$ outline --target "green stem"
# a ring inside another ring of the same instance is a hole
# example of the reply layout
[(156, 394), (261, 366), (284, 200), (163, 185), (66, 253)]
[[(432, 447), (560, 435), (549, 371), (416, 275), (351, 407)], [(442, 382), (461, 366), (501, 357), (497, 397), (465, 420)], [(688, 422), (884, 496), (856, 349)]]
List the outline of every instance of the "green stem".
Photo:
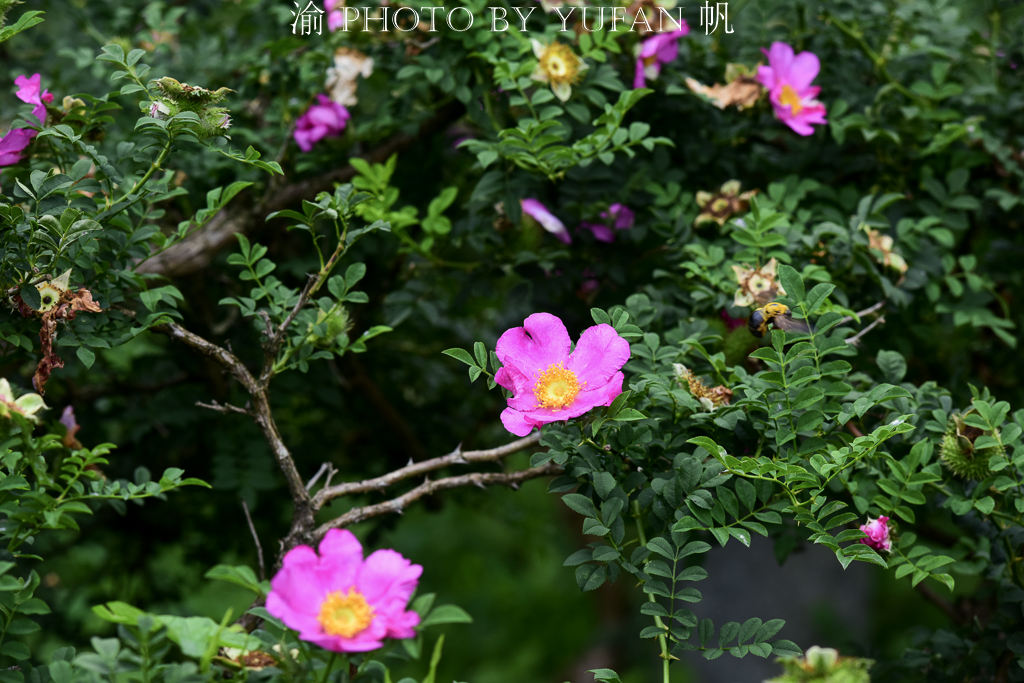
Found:
[[(668, 647), (667, 638), (663, 633), (657, 636), (661, 650), (661, 656), (663, 660), (663, 683), (670, 683), (670, 658)], [(633, 510), (633, 516), (635, 520), (638, 535), (641, 545), (647, 545), (646, 536), (643, 528), (642, 515), (638, 501), (634, 500), (632, 504)], [(655, 624), (664, 631), (668, 630), (660, 616), (654, 615)], [(650, 602), (657, 602), (653, 594), (648, 593), (647, 595)]]
[(322, 683), (328, 683), (330, 673), (335, 661), (336, 657), (336, 653), (332, 651), (330, 656), (326, 664), (324, 672), (322, 679)]
[(127, 194), (130, 195), (135, 193), (139, 190), (150, 180), (153, 175), (161, 166), (169, 154), (173, 141), (169, 136), (167, 142), (161, 150), (158, 156), (152, 163), (149, 168), (140, 180), (136, 182)]
[(850, 26), (831, 13), (826, 13), (826, 18), (841, 31), (856, 42), (862, 51), (874, 65), (879, 74), (899, 92), (913, 101), (924, 104), (925, 100), (908, 89), (892, 76), (887, 67), (885, 58), (880, 55), (871, 48), (860, 31)]

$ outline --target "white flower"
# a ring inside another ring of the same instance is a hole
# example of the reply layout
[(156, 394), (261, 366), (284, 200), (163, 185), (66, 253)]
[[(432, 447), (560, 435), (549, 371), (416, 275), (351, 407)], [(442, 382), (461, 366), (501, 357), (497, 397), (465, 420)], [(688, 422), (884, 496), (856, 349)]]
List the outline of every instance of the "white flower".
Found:
[(353, 48), (340, 47), (336, 51), (334, 57), (334, 65), (327, 69), (325, 88), (331, 100), (343, 106), (351, 107), (357, 104), (356, 90), (358, 77), (368, 78), (373, 73), (374, 65), (374, 59)]
[(588, 68), (586, 63), (566, 44), (556, 41), (546, 44), (533, 38), (531, 41), (534, 53), (538, 60), (538, 64), (531, 76), (533, 80), (550, 84), (552, 91), (560, 101), (567, 101), (571, 95), (571, 87), (579, 78), (581, 73)]

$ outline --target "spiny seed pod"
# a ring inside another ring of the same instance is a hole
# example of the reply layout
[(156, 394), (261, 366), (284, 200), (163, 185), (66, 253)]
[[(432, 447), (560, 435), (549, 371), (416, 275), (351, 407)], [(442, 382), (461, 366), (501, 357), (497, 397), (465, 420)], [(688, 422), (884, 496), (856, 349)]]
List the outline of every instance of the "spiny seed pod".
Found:
[(155, 81), (157, 85), (167, 97), (182, 105), (189, 110), (194, 110), (195, 105), (203, 106), (218, 103), (229, 93), (234, 91), (224, 87), (214, 91), (196, 86), (191, 86), (186, 83), (181, 83), (170, 77), (165, 77)]
[(310, 341), (319, 348), (330, 348), (335, 345), (337, 337), (348, 333), (353, 325), (346, 310), (342, 307), (328, 316), (322, 309), (318, 313), (316, 325), (326, 324), (326, 331), (322, 337), (313, 333), (314, 325), (310, 323), (309, 330), (311, 334)]
[(949, 418), (940, 448), (940, 456), (943, 463), (954, 475), (966, 479), (982, 479), (992, 474), (988, 464), (991, 457), (997, 455), (1004, 455), (1005, 451), (1001, 444), (975, 449), (975, 441), (982, 436), (995, 436), (998, 440), (999, 434), (998, 430), (984, 430), (968, 425), (963, 418), (976, 411), (972, 409), (963, 415), (955, 414)]

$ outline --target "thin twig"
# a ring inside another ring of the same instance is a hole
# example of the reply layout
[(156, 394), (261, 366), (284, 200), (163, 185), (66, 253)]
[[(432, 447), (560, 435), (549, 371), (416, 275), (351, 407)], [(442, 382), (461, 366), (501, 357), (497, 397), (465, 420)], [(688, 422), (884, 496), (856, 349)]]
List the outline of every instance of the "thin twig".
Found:
[[(883, 300), (865, 309), (857, 312), (855, 315), (858, 319), (875, 312), (883, 307), (887, 301)], [(839, 324), (841, 324), (855, 320), (854, 316), (845, 316), (840, 320)]]
[[(328, 462), (324, 462), (316, 473), (309, 481), (306, 485), (306, 490), (309, 491), (324, 473), (335, 468)], [(328, 478), (328, 482), (331, 475), (329, 473)]]
[(255, 543), (258, 557), (259, 575), (261, 581), (265, 581), (265, 568), (262, 548), (256, 531), (246, 502), (243, 497), (242, 502), (243, 510)]
[(495, 461), (536, 444), (540, 441), (540, 432), (535, 433), (496, 448), (476, 451), (462, 451), (460, 446), (449, 454), (428, 460), (410, 464), (380, 477), (363, 481), (344, 483), (321, 489), (313, 498), (314, 509), (319, 509), (329, 501), (342, 496), (383, 490), (400, 481), (413, 477), (423, 475), (441, 468), (452, 465)]
[(862, 337), (865, 335), (878, 325), (885, 322), (884, 316), (880, 316), (870, 324), (854, 336), (846, 339), (845, 341), (847, 344), (854, 345), (858, 344)]
[(382, 503), (356, 508), (324, 524), (315, 530), (313, 536), (318, 541), (331, 528), (343, 528), (370, 518), (391, 513), (402, 513), (407, 506), (422, 497), (440, 491), (470, 485), (474, 485), (483, 488), (489, 485), (500, 484), (517, 488), (519, 483), (530, 479), (558, 474), (562, 471), (560, 466), (549, 462), (543, 466), (504, 473), (475, 473), (445, 478), (434, 481), (429, 480), (396, 498)]
[(221, 404), (216, 401), (214, 401), (209, 404), (197, 401), (195, 405), (223, 413), (237, 413), (249, 416), (253, 415), (250, 409), (242, 408), (227, 403)]

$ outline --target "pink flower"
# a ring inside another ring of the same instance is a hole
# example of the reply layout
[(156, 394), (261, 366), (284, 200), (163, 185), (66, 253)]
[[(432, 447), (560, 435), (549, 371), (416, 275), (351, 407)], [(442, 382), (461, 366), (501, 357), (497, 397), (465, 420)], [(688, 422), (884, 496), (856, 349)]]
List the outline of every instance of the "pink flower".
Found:
[(729, 315), (729, 314), (724, 308), (721, 312), (721, 317), (730, 332), (736, 329), (747, 325), (747, 319), (742, 317), (740, 318), (735, 318)]
[(0, 139), (0, 167), (13, 165), (19, 162), (22, 158), (21, 154), (27, 147), (36, 134), (35, 130), (27, 129), (13, 129)]
[(495, 375), (496, 382), (513, 393), (501, 415), (502, 422), (506, 429), (517, 436), (527, 436), (536, 425), (577, 417), (599, 406), (609, 406), (621, 392), (624, 375), (620, 370), (630, 357), (629, 343), (608, 324), (594, 325), (583, 332), (574, 351), (570, 354), (571, 340), (561, 319), (547, 313), (536, 313), (525, 319), (524, 326), (507, 330), (497, 342), (496, 353), (503, 366)]
[(637, 56), (634, 84), (634, 89), (646, 87), (646, 79), (654, 80), (659, 76), (662, 65), (675, 60), (678, 55), (678, 39), (690, 33), (688, 26), (684, 21), (679, 30), (666, 33), (659, 33), (643, 41)]
[(545, 207), (540, 201), (530, 198), (520, 200), (521, 206), (523, 213), (535, 220), (547, 231), (555, 235), (556, 238), (566, 244), (571, 243), (571, 237), (564, 224)]
[(767, 90), (776, 116), (797, 133), (804, 136), (813, 134), (812, 124), (826, 124), (826, 110), (823, 104), (815, 99), (821, 88), (809, 85), (820, 71), (820, 61), (816, 55), (806, 51), (794, 56), (794, 49), (786, 43), (774, 42), (769, 51), (761, 50), (768, 57), (769, 65), (759, 67), (757, 79)]
[(345, 107), (332, 101), (325, 95), (317, 95), (319, 104), (314, 104), (298, 119), (294, 136), (296, 142), (302, 151), (307, 152), (311, 150), (315, 143), (326, 137), (339, 137), (346, 126), (346, 122), (351, 116)]
[(335, 8), (343, 5), (342, 0), (325, 0), (324, 7), (328, 14), (327, 18), (329, 31), (334, 32), (345, 23), (344, 19), (343, 10)]
[(599, 223), (584, 221), (579, 224), (579, 228), (584, 228), (590, 230), (598, 241), (609, 243), (613, 242), (615, 237), (613, 229), (618, 230), (630, 229), (634, 225), (635, 219), (635, 213), (624, 205), (619, 203), (611, 204), (608, 209), (600, 214), (601, 218), (605, 219), (605, 223)]
[(46, 114), (46, 108), (44, 103), (51, 103), (55, 97), (47, 91), (41, 91), (41, 75), (37, 73), (30, 78), (23, 75), (16, 78), (15, 83), (19, 88), (15, 95), (25, 103), (36, 105), (32, 113), (39, 120), (41, 126), (45, 122)]
[(423, 568), (412, 564), (395, 550), (377, 550), (364, 560), (361, 544), (350, 531), (330, 529), (320, 543), (319, 555), (309, 546), (299, 545), (285, 555), (282, 568), (271, 580), (272, 589), (266, 600), (266, 609), (290, 628), (299, 632), (299, 638), (336, 652), (365, 652), (383, 647), (383, 638), (412, 638), (421, 618), (415, 611), (406, 611), (407, 603), (416, 587)]
[(633, 211), (626, 206), (620, 203), (616, 203), (609, 206), (608, 210), (600, 214), (602, 218), (611, 220), (613, 227), (617, 230), (631, 229), (635, 222), (635, 215)]
[(866, 538), (860, 539), (860, 543), (867, 545), (873, 549), (887, 552), (891, 551), (891, 545), (890, 532), (888, 526), (889, 517), (882, 516), (874, 520), (868, 517), (868, 523), (860, 526), (860, 530), (867, 534)]

